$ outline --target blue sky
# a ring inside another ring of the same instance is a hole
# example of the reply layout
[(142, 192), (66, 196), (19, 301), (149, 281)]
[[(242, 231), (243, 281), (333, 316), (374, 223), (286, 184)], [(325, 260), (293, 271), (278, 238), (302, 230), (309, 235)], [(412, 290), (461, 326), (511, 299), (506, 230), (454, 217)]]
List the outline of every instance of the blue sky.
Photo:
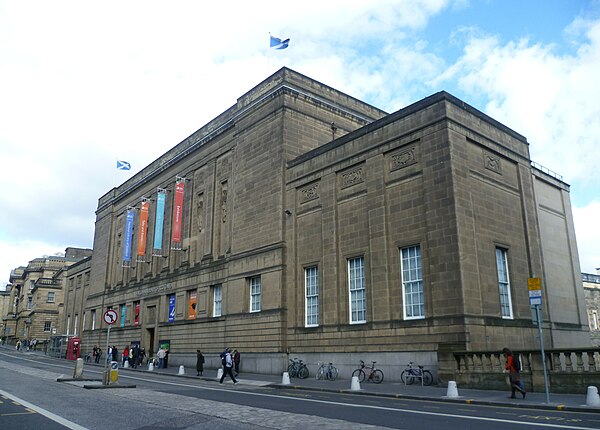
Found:
[[(595, 173), (599, 161), (600, 111), (600, 2), (596, 1), (556, 0), (503, 1), (433, 0), (344, 0), (289, 2), (275, 5), (270, 1), (232, 1), (220, 4), (184, 0), (167, 4), (153, 0), (120, 2), (108, 0), (101, 4), (76, 1), (0, 1), (0, 158), (3, 164), (0, 233), (0, 283), (7, 282), (10, 270), (37, 257), (62, 252), (68, 246), (92, 247), (97, 198), (138, 171), (236, 102), (237, 98), (284, 65), (391, 113), (442, 89), (446, 90), (528, 138), (532, 160), (560, 174), (570, 187), (582, 272), (593, 273), (600, 264), (600, 181)], [(268, 34), (291, 39), (290, 48), (281, 51), (269, 50)], [(115, 172), (116, 158), (132, 162), (131, 172)]]

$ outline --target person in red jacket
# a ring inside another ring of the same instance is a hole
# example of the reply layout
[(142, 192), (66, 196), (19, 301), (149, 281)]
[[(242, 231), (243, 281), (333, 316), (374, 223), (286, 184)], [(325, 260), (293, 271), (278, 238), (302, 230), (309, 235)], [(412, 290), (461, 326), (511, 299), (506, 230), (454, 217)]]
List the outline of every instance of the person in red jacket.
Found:
[(502, 351), (506, 359), (505, 372), (509, 373), (509, 378), (511, 389), (511, 394), (510, 398), (516, 398), (515, 394), (518, 390), (522, 395), (523, 399), (525, 399), (526, 393), (524, 387), (521, 383), (521, 379), (519, 370), (520, 366), (517, 366), (515, 362), (516, 359), (511, 350), (505, 347)]

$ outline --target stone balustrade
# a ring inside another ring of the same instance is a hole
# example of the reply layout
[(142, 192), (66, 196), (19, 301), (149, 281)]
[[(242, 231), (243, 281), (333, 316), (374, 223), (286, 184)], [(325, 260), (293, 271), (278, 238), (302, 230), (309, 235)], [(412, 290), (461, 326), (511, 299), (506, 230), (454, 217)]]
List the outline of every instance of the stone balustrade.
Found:
[[(505, 359), (500, 351), (439, 351), (438, 356), (438, 377), (442, 385), (446, 385), (448, 381), (453, 380), (460, 386), (467, 388), (494, 389), (508, 389), (507, 376), (503, 371), (505, 364)], [(578, 393), (585, 394), (588, 386), (600, 386), (600, 348), (554, 349), (545, 351), (545, 357), (550, 391), (557, 393)], [(542, 358), (540, 350), (513, 351), (520, 356), (522, 366), (521, 377), (525, 382), (527, 390), (541, 392), (545, 391)]]

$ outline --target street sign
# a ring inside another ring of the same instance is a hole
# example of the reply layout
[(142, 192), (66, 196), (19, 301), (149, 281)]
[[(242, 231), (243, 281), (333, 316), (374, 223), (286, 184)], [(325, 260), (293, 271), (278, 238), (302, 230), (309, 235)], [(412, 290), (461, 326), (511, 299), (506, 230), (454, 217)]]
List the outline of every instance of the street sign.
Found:
[(540, 305), (542, 304), (542, 297), (541, 282), (540, 278), (528, 278), (529, 301), (531, 306)]
[(110, 325), (114, 324), (116, 322), (118, 317), (116, 311), (111, 309), (109, 309), (104, 313), (103, 318), (106, 323)]

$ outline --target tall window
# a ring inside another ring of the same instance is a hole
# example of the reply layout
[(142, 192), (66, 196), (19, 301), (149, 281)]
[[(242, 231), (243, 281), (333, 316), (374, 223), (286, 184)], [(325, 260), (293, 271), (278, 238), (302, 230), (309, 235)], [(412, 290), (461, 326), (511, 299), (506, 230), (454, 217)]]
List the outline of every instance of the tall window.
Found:
[(366, 322), (366, 297), (364, 271), (364, 257), (360, 257), (348, 259), (349, 300), (350, 322), (352, 324)]
[(317, 266), (305, 268), (305, 326), (310, 327), (319, 326), (318, 313), (318, 270)]
[(66, 334), (69, 335), (70, 333), (70, 323), (71, 319), (70, 314), (67, 319)]
[(220, 285), (216, 285), (214, 286), (213, 287), (213, 317), (220, 317), (222, 314), (222, 286)]
[(32, 309), (33, 304), (33, 300), (32, 296), (28, 296), (27, 301), (27, 308), (28, 310)]
[(76, 337), (78, 333), (78, 314), (75, 314), (74, 325), (73, 333)]
[(261, 312), (261, 297), (262, 293), (261, 280), (260, 276), (250, 278), (250, 312)]
[(51, 330), (51, 323), (50, 321), (46, 321), (45, 323), (44, 321), (44, 332), (50, 332)]
[(416, 246), (406, 247), (401, 249), (401, 265), (402, 283), (404, 307), (404, 319), (419, 319), (425, 317), (424, 294), (422, 276), (422, 268), (420, 246)]
[(507, 256), (507, 250), (496, 246), (496, 258), (498, 279), (501, 313), (502, 317), (506, 319), (512, 319), (513, 317), (511, 298)]
[(95, 330), (96, 318), (96, 310), (94, 309), (92, 310), (91, 311), (91, 330)]
[(596, 310), (592, 310), (591, 314), (590, 323), (590, 329), (594, 331), (598, 330), (599, 329), (598, 314)]
[(47, 299), (47, 303), (54, 303), (55, 301), (55, 292), (48, 292)]

